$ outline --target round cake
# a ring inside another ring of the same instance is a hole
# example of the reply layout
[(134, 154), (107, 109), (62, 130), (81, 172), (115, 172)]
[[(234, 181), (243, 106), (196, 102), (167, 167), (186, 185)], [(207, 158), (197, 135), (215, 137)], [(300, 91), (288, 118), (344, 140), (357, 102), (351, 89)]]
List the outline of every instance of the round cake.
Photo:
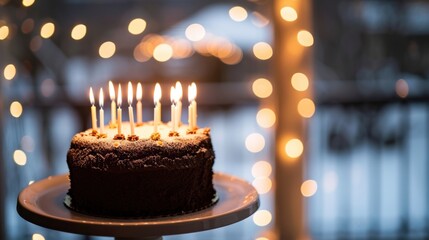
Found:
[[(154, 129), (152, 124), (148, 123), (135, 128), (135, 136), (125, 137), (125, 139), (118, 139), (116, 128), (106, 128), (103, 134), (97, 133), (90, 130), (76, 134), (72, 139), (70, 148), (67, 154), (67, 163), (69, 168), (70, 188), (68, 193), (69, 207), (78, 211), (95, 215), (115, 217), (154, 217), (181, 214), (200, 210), (212, 205), (216, 200), (216, 193), (213, 186), (213, 166), (215, 157), (208, 128), (201, 128), (190, 132), (187, 126), (183, 125), (173, 134), (169, 126), (162, 124), (158, 127), (158, 134), (153, 134)], [(130, 125), (127, 123), (122, 123), (122, 133), (130, 133)]]

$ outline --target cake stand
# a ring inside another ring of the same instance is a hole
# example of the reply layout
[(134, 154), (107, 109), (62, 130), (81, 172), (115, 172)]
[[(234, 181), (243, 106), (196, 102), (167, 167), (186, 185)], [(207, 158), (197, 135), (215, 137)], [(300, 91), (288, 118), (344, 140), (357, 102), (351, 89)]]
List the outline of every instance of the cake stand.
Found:
[(225, 174), (215, 172), (213, 182), (219, 198), (216, 204), (204, 210), (178, 216), (142, 219), (126, 219), (98, 217), (79, 213), (69, 209), (63, 204), (64, 198), (69, 188), (69, 180), (67, 175), (52, 176), (34, 183), (22, 190), (18, 197), (17, 204), (17, 210), (20, 216), (30, 222), (46, 228), (67, 232), (87, 235), (106, 236), (111, 236), (117, 239), (162, 239), (162, 235), (169, 235), (196, 232), (222, 227), (242, 220), (253, 214), (259, 208), (259, 197), (253, 186), (241, 179)]

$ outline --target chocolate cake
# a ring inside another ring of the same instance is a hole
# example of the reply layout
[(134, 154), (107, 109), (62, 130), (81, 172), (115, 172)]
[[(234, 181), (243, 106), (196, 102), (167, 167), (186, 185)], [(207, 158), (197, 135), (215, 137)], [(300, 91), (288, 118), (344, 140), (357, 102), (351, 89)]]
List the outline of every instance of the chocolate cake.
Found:
[[(77, 134), (73, 137), (67, 156), (67, 162), (70, 172), (70, 189), (67, 196), (72, 200), (67, 205), (73, 209), (88, 214), (113, 217), (153, 217), (173, 215), (197, 211), (212, 205), (216, 200), (216, 195), (213, 185), (213, 173), (212, 169), (215, 157), (208, 128), (199, 129), (193, 132), (188, 131), (187, 126), (181, 126), (173, 136), (170, 132), (171, 128), (164, 124), (159, 127), (159, 135), (153, 135), (153, 125), (146, 124), (136, 128), (136, 137), (122, 140), (114, 140), (117, 129), (106, 129), (103, 135), (89, 130)], [(122, 133), (129, 133), (129, 124), (125, 123), (122, 127)]]

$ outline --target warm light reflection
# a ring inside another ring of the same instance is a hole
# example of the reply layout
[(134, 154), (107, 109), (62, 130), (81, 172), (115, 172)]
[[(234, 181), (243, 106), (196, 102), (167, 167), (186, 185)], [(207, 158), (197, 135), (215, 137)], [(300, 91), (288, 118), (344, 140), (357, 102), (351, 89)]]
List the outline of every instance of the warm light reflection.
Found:
[(317, 191), (317, 182), (314, 180), (307, 180), (303, 182), (301, 186), (301, 192), (304, 197), (310, 197), (314, 195)]
[(42, 27), (40, 31), (40, 35), (41, 37), (46, 39), (51, 37), (54, 34), (55, 30), (55, 25), (51, 22), (46, 22)]
[(9, 27), (5, 25), (4, 25), (0, 27), (0, 40), (4, 40), (5, 39), (9, 36), (9, 31), (10, 33)]
[(33, 184), (35, 181), (34, 180), (30, 180), (28, 184), (29, 185)]
[(241, 62), (242, 58), (243, 58), (243, 54), (242, 50), (238, 47), (234, 46), (236, 47), (233, 47), (231, 54), (228, 55), (224, 57), (221, 57), (220, 60), (224, 63), (230, 65), (234, 65), (240, 62)]
[(173, 49), (173, 55), (172, 57), (176, 59), (181, 59), (189, 57), (193, 54), (193, 49), (191, 43), (185, 39), (176, 39), (172, 41), (171, 46)]
[(15, 101), (11, 103), (10, 108), (10, 113), (13, 117), (18, 118), (22, 115), (23, 109), (23, 108), (20, 102), (16, 101)]
[(303, 144), (299, 139), (293, 138), (295, 139), (291, 139), (286, 143), (285, 148), (286, 155), (291, 158), (297, 158), (301, 156), (303, 152), (304, 148)]
[(272, 93), (273, 89), (272, 85), (270, 81), (264, 78), (259, 78), (255, 80), (252, 85), (252, 90), (255, 95), (260, 98), (265, 98), (269, 97)]
[(283, 7), (280, 11), (281, 17), (286, 21), (291, 22), (295, 21), (298, 17), (297, 13), (295, 9), (291, 7)]
[(260, 177), (258, 178), (257, 178), (252, 181), (252, 185), (253, 185), (259, 194), (265, 194), (269, 192), (271, 190), (272, 186), (272, 182), (270, 178), (264, 177)]
[(409, 87), (407, 81), (403, 79), (399, 79), (398, 81), (397, 79), (395, 86), (396, 93), (399, 97), (403, 98), (406, 98), (408, 96), (409, 92)]
[(5, 79), (7, 80), (11, 80), (15, 77), (16, 73), (16, 69), (14, 65), (12, 64), (8, 64), (4, 69), (3, 74)]
[(173, 51), (172, 47), (168, 44), (166, 43), (162, 43), (155, 47), (153, 54), (154, 59), (160, 62), (164, 62), (169, 60), (173, 55)]
[(116, 47), (114, 43), (110, 41), (108, 41), (103, 43), (102, 43), (99, 48), (99, 53), (100, 57), (105, 58), (105, 59), (109, 58), (113, 56), (116, 50)]
[(264, 237), (259, 237), (254, 240), (270, 240), (268, 238)]
[(257, 42), (253, 47), (253, 52), (256, 58), (260, 59), (261, 60), (266, 60), (271, 58), (273, 54), (273, 52), (272, 48), (268, 43), (264, 42)]
[(255, 163), (254, 163), (252, 167), (252, 176), (255, 178), (264, 177), (268, 177), (271, 175), (272, 171), (272, 167), (270, 163), (266, 161), (259, 161)]
[(22, 5), (25, 7), (29, 7), (33, 5), (35, 1), (36, 0), (22, 0)]
[(72, 39), (76, 40), (80, 40), (85, 37), (86, 33), (87, 33), (87, 29), (86, 25), (82, 24), (77, 24), (79, 25), (74, 26), (71, 32), (71, 35)]
[(309, 81), (306, 75), (302, 73), (298, 72), (294, 74), (293, 75), (291, 79), (291, 83), (293, 88), (298, 91), (305, 91), (307, 90), (309, 85)]
[(240, 6), (234, 6), (236, 7), (232, 7), (229, 11), (229, 15), (231, 18), (233, 20), (237, 22), (241, 22), (245, 20), (248, 16), (247, 10)]
[(20, 150), (15, 150), (13, 154), (13, 158), (14, 162), (18, 165), (23, 166), (25, 165), (27, 161), (27, 157), (24, 151)]
[(267, 26), (270, 22), (270, 20), (262, 14), (258, 12), (254, 11), (256, 12), (252, 12), (252, 14), (254, 17), (254, 19), (252, 19), (252, 23), (256, 26), (258, 27), (262, 27)]
[(44, 236), (38, 233), (36, 233), (32, 235), (32, 240), (45, 240)]
[(276, 115), (273, 110), (272, 110), (268, 108), (264, 108), (260, 110), (259, 110), (256, 116), (256, 119), (259, 126), (263, 128), (269, 128), (273, 126), (275, 124), (276, 120)]
[(263, 136), (261, 134), (257, 133), (252, 133), (246, 137), (245, 144), (247, 150), (253, 153), (256, 153), (262, 151), (265, 146), (265, 140)]
[(300, 44), (305, 47), (309, 47), (313, 45), (314, 44), (314, 40), (313, 36), (310, 32), (305, 30), (300, 30), (297, 35), (297, 39)]
[(136, 18), (131, 21), (130, 22), (128, 26), (128, 30), (131, 34), (136, 35), (141, 34), (146, 28), (147, 23), (146, 22), (145, 20), (140, 18)]
[(314, 102), (310, 99), (309, 98), (305, 98), (301, 100), (300, 100), (297, 106), (298, 113), (303, 117), (306, 118), (310, 118), (314, 115), (315, 111), (315, 106)]
[(206, 35), (206, 31), (204, 27), (200, 24), (195, 23), (188, 26), (185, 31), (185, 35), (190, 41), (194, 41), (194, 42), (202, 40), (205, 36)]
[(265, 226), (269, 224), (272, 220), (272, 214), (267, 210), (259, 210), (254, 213), (253, 218), (254, 223), (258, 226)]

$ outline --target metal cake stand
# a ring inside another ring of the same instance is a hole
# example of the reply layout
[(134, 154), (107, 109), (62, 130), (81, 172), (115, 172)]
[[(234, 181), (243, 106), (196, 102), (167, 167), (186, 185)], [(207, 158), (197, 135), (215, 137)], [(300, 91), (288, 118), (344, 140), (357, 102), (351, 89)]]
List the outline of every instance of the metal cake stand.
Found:
[(52, 176), (34, 183), (22, 190), (18, 197), (17, 204), (17, 210), (20, 216), (30, 222), (46, 228), (67, 232), (87, 235), (110, 236), (116, 239), (162, 239), (162, 235), (169, 235), (196, 232), (222, 227), (242, 220), (253, 214), (259, 208), (259, 197), (253, 186), (241, 179), (225, 174), (215, 173), (213, 182), (219, 198), (216, 204), (206, 209), (196, 212), (177, 216), (145, 219), (126, 219), (98, 217), (79, 213), (69, 209), (63, 204), (64, 198), (69, 188), (69, 182), (68, 175)]

